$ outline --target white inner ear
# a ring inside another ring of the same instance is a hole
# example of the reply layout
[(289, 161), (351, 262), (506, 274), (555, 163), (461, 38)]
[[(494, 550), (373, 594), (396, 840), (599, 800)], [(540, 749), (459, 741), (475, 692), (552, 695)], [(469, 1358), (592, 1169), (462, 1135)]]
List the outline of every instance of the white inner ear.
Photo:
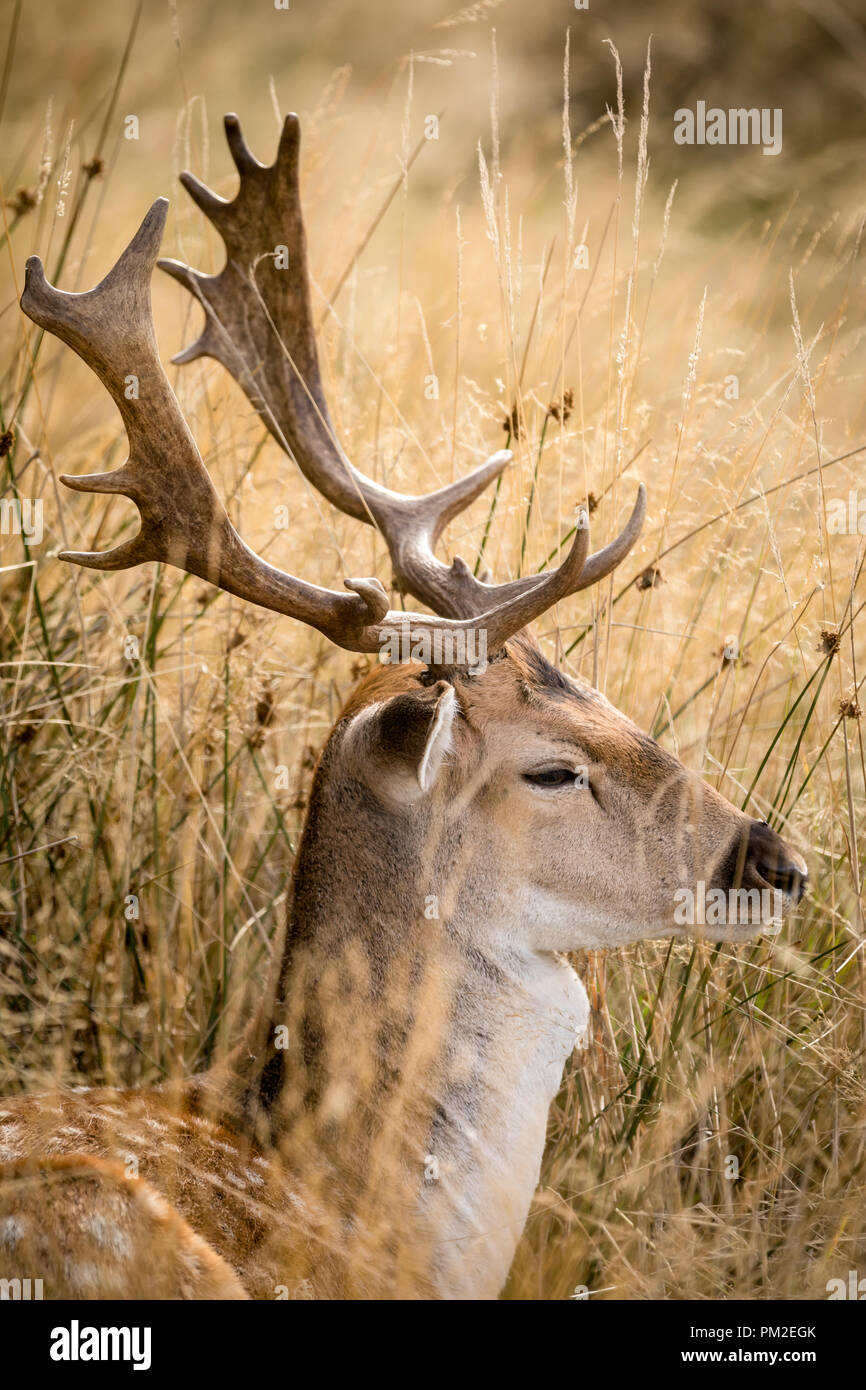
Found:
[(417, 770), (418, 785), (425, 794), (434, 785), (445, 757), (453, 746), (453, 724), (457, 709), (456, 692), (450, 685), (438, 702), (434, 721), (428, 737), (424, 753)]

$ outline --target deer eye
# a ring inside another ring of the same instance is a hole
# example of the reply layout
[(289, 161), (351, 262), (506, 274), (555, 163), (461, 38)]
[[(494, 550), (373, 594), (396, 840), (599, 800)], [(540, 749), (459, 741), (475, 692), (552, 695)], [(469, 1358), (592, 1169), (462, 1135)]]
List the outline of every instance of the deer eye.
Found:
[(573, 768), (564, 767), (547, 769), (539, 772), (524, 774), (524, 780), (531, 785), (542, 787), (558, 787), (575, 782), (576, 774)]

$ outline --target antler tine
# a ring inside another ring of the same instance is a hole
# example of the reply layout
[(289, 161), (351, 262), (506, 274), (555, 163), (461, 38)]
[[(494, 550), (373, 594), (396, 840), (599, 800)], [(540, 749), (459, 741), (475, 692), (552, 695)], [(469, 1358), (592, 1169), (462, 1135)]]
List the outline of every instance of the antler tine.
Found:
[[(593, 586), (613, 571), (631, 550), (639, 537), (646, 517), (646, 490), (644, 484), (640, 482), (632, 512), (623, 530), (601, 550), (588, 557), (579, 575), (567, 593), (572, 594)], [(464, 567), (472, 580), (481, 606), (487, 608), (503, 603), (519, 596), (536, 593), (539, 583), (555, 579), (559, 571), (543, 572), (495, 585), (473, 578), (465, 565)], [(452, 569), (465, 563), (455, 559)], [(554, 602), (568, 595), (560, 595)]]
[[(399, 495), (364, 476), (348, 461), (332, 429), (321, 382), (310, 298), (306, 243), (299, 191), (300, 126), (296, 114), (286, 116), (274, 165), (262, 166), (250, 153), (235, 115), (224, 117), (227, 140), (240, 177), (239, 191), (231, 203), (219, 198), (186, 172), (181, 181), (224, 238), (227, 263), (217, 276), (206, 276), (174, 260), (160, 260), (159, 266), (185, 286), (203, 305), (206, 326), (198, 340), (173, 359), (181, 364), (208, 355), (221, 362), (239, 384), (281, 447), (294, 458), (307, 478), (336, 507), (357, 519), (379, 526), (387, 543), (398, 587), (429, 605), (438, 614), (454, 618), (478, 616), (536, 590), (544, 576), (532, 576), (497, 586), (482, 583), (459, 558), (448, 567), (434, 555), (434, 547), (446, 525), (503, 472), (512, 455), (502, 449), (464, 478), (425, 497)], [(616, 564), (635, 539), (644, 515), (640, 493), (633, 515), (623, 535), (588, 561), (580, 588), (597, 581)]]

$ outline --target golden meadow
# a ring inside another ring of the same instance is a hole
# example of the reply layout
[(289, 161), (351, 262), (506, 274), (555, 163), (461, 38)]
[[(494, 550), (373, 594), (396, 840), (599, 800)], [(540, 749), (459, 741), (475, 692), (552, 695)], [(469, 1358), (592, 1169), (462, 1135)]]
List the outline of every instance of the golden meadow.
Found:
[[(501, 579), (544, 566), (588, 502), (595, 549), (620, 528), (640, 477), (649, 487), (649, 520), (638, 547), (611, 581), (547, 614), (539, 634), (549, 656), (590, 681), (737, 804), (770, 821), (810, 862), (810, 894), (780, 936), (748, 945), (650, 944), (575, 959), (594, 1003), (592, 1047), (571, 1063), (552, 1117), (542, 1182), (507, 1288), (513, 1298), (705, 1298), (825, 1298), (827, 1281), (865, 1267), (864, 928), (860, 850), (866, 776), (860, 710), (864, 660), (864, 389), (863, 133), (856, 22), (834, 37), (804, 13), (761, 28), (747, 5), (590, 8), (484, 0), (461, 11), (425, 1), (279, 10), (226, 4), (115, 7), (29, 0), (4, 6), (0, 149), (2, 176), (0, 654), (0, 1093), (87, 1082), (152, 1083), (208, 1065), (235, 1041), (268, 973), (315, 755), (361, 667), (313, 632), (235, 601), (168, 567), (97, 576), (57, 561), (60, 548), (109, 548), (138, 526), (131, 503), (67, 493), (57, 476), (119, 466), (126, 441), (109, 398), (78, 358), (19, 314), (25, 258), (35, 251), (62, 289), (89, 289), (112, 264), (156, 195), (173, 199), (163, 253), (218, 270), (220, 243), (176, 183), (185, 166), (229, 197), (236, 180), (219, 131), (223, 112), (237, 109), (256, 157), (270, 162), (284, 111), (302, 115), (305, 204), (324, 378), (339, 435), (357, 466), (396, 489), (420, 492), (456, 476), (506, 443), (516, 458), (500, 489), (451, 526), (441, 553), (478, 557)], [(330, 588), (356, 573), (389, 578), (382, 541), (311, 494), (221, 368), (206, 361), (168, 371), (215, 483), (247, 541), (272, 562)], [(699, 100), (784, 110), (783, 152), (675, 145), (673, 111)], [(153, 307), (164, 362), (198, 333), (198, 311), (167, 277), (156, 275)], [(15, 507), (40, 502), (43, 537), (26, 541)]]

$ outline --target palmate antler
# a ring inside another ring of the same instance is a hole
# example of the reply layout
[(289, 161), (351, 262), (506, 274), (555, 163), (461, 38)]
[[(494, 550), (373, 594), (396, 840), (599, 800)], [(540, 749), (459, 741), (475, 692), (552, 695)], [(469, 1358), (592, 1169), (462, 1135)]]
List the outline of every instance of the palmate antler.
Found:
[[(500, 450), (465, 478), (427, 497), (408, 497), (392, 492), (362, 475), (345, 457), (330, 422), (320, 377), (310, 297), (306, 242), (299, 192), (300, 125), (296, 114), (285, 118), (275, 164), (261, 166), (246, 146), (236, 115), (224, 117), (227, 141), (241, 181), (233, 201), (224, 201), (186, 171), (180, 181), (225, 241), (228, 262), (218, 276), (206, 276), (177, 261), (162, 259), (158, 265), (188, 288), (205, 309), (205, 329), (199, 339), (172, 360), (182, 363), (211, 355), (229, 370), (280, 445), (292, 454), (310, 483), (339, 509), (380, 529), (389, 548), (397, 586), (445, 616), (461, 618), (483, 614), (505, 601), (535, 589), (543, 577), (538, 574), (493, 587), (477, 579), (459, 557), (449, 568), (435, 557), (434, 547), (446, 525), (504, 470), (512, 455)], [(634, 511), (621, 536), (588, 560), (572, 592), (591, 586), (615, 568), (636, 541), (645, 515), (645, 493), (640, 487)], [(278, 245), (288, 249), (288, 269), (277, 269), (275, 252)]]
[[(125, 494), (137, 504), (142, 522), (138, 536), (108, 552), (63, 552), (62, 558), (92, 568), (115, 571), (152, 559), (171, 563), (257, 605), (301, 619), (349, 651), (381, 651), (396, 630), (432, 645), (433, 634), (482, 632), (488, 654), (556, 603), (608, 574), (635, 543), (646, 511), (643, 486), (625, 531), (603, 550), (588, 558), (588, 517), (581, 512), (570, 552), (557, 570), (492, 587), (476, 579), (461, 559), (446, 567), (432, 552), (443, 529), (506, 465), (511, 455), (502, 450), (462, 480), (425, 497), (401, 497), (361, 475), (345, 458), (333, 434), (322, 389), (310, 309), (305, 240), (298, 191), (299, 122), (291, 114), (286, 120), (275, 165), (259, 166), (246, 147), (236, 117), (226, 117), (227, 138), (242, 181), (236, 200), (227, 204), (186, 173), (182, 181), (224, 237), (229, 260), (218, 277), (206, 277), (172, 261), (159, 263), (195, 293), (206, 310), (203, 337), (178, 360), (210, 354), (227, 366), (282, 447), (290, 451), (311, 483), (339, 509), (382, 529), (400, 587), (428, 604), (437, 616), (389, 610), (386, 593), (376, 578), (344, 580), (349, 595), (311, 585), (266, 563), (242, 541), (218, 498), (159, 359), (152, 320), (150, 282), (165, 222), (167, 201), (157, 200), (121, 258), (101, 283), (85, 294), (64, 293), (47, 284), (39, 257), (29, 258), (21, 306), (31, 319), (69, 344), (100, 377), (120, 410), (130, 440), (129, 458), (118, 471), (61, 479), (75, 490)], [(288, 269), (277, 267), (275, 251), (288, 247)]]

